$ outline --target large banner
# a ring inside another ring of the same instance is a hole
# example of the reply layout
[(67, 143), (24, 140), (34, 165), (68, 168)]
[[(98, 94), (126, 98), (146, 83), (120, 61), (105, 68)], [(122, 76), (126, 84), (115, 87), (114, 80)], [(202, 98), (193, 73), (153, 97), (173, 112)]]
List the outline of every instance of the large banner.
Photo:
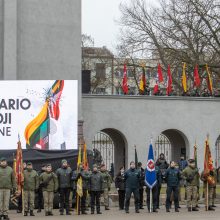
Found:
[(23, 148), (31, 149), (30, 148), (43, 149), (47, 150), (49, 149), (54, 150), (77, 149), (78, 107), (78, 96), (77, 81), (73, 80), (42, 80), (37, 81), (0, 81), (0, 149), (16, 149), (18, 140), (20, 138)]

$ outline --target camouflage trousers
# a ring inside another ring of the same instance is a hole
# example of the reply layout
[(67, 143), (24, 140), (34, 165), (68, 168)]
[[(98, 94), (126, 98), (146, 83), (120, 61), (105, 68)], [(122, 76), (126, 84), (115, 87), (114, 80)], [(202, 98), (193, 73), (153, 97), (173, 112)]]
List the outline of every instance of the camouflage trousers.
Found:
[(104, 205), (105, 207), (109, 207), (109, 193), (108, 189), (104, 189), (103, 197), (104, 199)]
[(186, 186), (186, 190), (187, 202), (187, 206), (188, 208), (192, 207), (196, 207), (197, 203), (197, 199), (198, 191), (197, 186)]
[[(215, 191), (214, 187), (209, 187), (208, 190), (208, 206), (211, 206), (213, 204), (213, 200)], [(207, 206), (207, 191), (206, 190), (208, 189), (204, 188), (205, 203), (205, 206)]]
[(51, 192), (45, 191), (43, 192), (44, 204), (44, 211), (47, 212), (52, 212), (53, 208), (54, 192)]
[(34, 209), (35, 193), (35, 191), (28, 191), (24, 190), (24, 211), (27, 212), (28, 212), (29, 208), (32, 212)]
[(8, 215), (9, 206), (10, 194), (10, 190), (8, 189), (0, 189), (0, 215)]

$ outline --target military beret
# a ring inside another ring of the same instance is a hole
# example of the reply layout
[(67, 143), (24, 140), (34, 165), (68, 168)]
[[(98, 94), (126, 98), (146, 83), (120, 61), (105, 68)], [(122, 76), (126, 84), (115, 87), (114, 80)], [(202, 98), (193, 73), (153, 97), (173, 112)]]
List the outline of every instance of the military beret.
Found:
[(1, 157), (0, 160), (1, 161), (6, 161), (6, 158), (5, 157)]
[(65, 159), (63, 159), (61, 163), (64, 164), (62, 163), (67, 163), (67, 160)]
[(32, 165), (32, 163), (30, 162), (28, 162), (27, 165), (28, 166)]

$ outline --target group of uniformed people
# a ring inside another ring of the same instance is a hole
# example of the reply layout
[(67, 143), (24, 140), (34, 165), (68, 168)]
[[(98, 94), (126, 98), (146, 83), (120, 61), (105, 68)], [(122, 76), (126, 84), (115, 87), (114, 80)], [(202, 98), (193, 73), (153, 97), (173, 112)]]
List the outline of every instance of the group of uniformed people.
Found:
[[(42, 204), (44, 205), (45, 216), (52, 216), (53, 212), (54, 194), (58, 192), (59, 194), (60, 215), (64, 215), (64, 210), (66, 215), (71, 215), (72, 202), (76, 195), (78, 178), (82, 178), (82, 195), (79, 206), (81, 214), (87, 214), (86, 210), (88, 207), (87, 201), (90, 194), (90, 199), (91, 214), (94, 214), (96, 206), (96, 213), (101, 215), (100, 206), (100, 200), (101, 194), (104, 198), (104, 202), (105, 210), (109, 210), (109, 192), (111, 187), (112, 179), (103, 163), (99, 168), (94, 164), (92, 170), (86, 170), (81, 163), (77, 170), (72, 171), (66, 160), (62, 160), (60, 168), (53, 172), (51, 164), (44, 165), (39, 173), (34, 170), (31, 161), (24, 165), (24, 176), (23, 189), (19, 199), (18, 213), (23, 211), (23, 216), (34, 216), (35, 200), (35, 193), (38, 193), (38, 212), (41, 212)], [(206, 193), (204, 194), (205, 198), (205, 203), (207, 210), (214, 210), (214, 199), (216, 184), (216, 172), (211, 170), (209, 174), (202, 172), (200, 175), (194, 159), (186, 161), (183, 156), (178, 163), (171, 161), (169, 165), (162, 153), (155, 164), (157, 184), (152, 188), (152, 211), (157, 212), (160, 207), (160, 194), (162, 183), (167, 183), (166, 200), (166, 211), (170, 212), (172, 201), (174, 201), (175, 212), (179, 212), (180, 207), (179, 203), (181, 194), (180, 189), (184, 187), (186, 192), (187, 205), (188, 211), (198, 211), (198, 207), (200, 180), (204, 181), (203, 182), (204, 189), (208, 189), (208, 199)], [(124, 167), (121, 167), (119, 172), (115, 178), (115, 186), (118, 192), (119, 202), (119, 209), (129, 213), (130, 199), (133, 192), (135, 203), (135, 210), (138, 214), (140, 209), (143, 209), (143, 195), (145, 190), (147, 194), (147, 207), (150, 212), (150, 190), (145, 183), (145, 171), (139, 161), (137, 168), (135, 162), (131, 161), (129, 170), (125, 171)], [(4, 219), (9, 220), (8, 214), (10, 194), (14, 194), (17, 190), (16, 182), (13, 170), (7, 163), (6, 158), (0, 158), (0, 220)]]

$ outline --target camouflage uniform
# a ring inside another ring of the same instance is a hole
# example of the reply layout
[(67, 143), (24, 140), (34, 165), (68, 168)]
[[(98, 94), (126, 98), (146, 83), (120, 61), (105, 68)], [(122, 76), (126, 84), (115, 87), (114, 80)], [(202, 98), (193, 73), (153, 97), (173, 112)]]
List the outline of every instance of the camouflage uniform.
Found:
[(197, 168), (193, 168), (190, 166), (189, 166), (185, 168), (182, 173), (182, 177), (186, 180), (186, 187), (187, 201), (187, 205), (189, 212), (192, 206), (194, 212), (195, 209), (196, 211), (197, 199), (197, 195), (198, 189), (197, 189), (199, 182), (199, 173)]
[(108, 171), (106, 170), (104, 171), (102, 171), (100, 172), (102, 176), (103, 182), (103, 187), (104, 191), (103, 195), (104, 199), (104, 205), (106, 210), (110, 209), (109, 208), (109, 193), (111, 186), (111, 177)]

